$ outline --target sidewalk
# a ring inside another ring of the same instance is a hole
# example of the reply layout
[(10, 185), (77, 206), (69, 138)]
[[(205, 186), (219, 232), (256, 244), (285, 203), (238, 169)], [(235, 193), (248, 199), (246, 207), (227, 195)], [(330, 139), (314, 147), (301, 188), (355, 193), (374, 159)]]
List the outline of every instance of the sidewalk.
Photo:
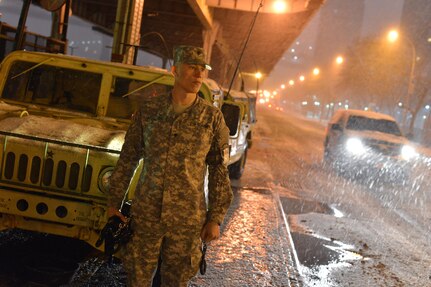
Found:
[(238, 188), (234, 190), (235, 196), (234, 201), (230, 209), (225, 223), (222, 227), (222, 237), (210, 245), (207, 251), (207, 271), (205, 275), (199, 275), (188, 285), (193, 287), (202, 286), (232, 287), (247, 286), (298, 286), (289, 249), (288, 239), (283, 218), (280, 213), (279, 204), (270, 189), (258, 188)]

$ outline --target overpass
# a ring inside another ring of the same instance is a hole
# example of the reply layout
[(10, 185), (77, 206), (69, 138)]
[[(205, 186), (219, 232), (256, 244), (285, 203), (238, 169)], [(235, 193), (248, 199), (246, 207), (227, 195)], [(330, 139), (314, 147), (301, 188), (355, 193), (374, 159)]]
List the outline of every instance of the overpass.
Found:
[[(235, 88), (239, 88), (239, 76), (254, 86), (256, 79), (251, 77), (258, 71), (267, 76), (284, 53), (300, 34), (312, 17), (326, 0), (282, 0), (286, 4), (284, 13), (275, 13), (273, 9), (274, 0), (72, 0), (23, 0), (23, 7), (31, 2), (41, 6), (58, 14), (55, 31), (67, 30), (67, 15), (64, 11), (69, 8), (74, 15), (87, 20), (94, 24), (94, 29), (113, 35), (112, 61), (132, 63), (139, 48), (161, 57), (165, 63), (172, 58), (173, 45), (192, 45), (203, 46), (210, 58), (210, 62), (214, 69), (208, 75), (223, 86), (229, 86), (237, 64), (241, 57), (241, 63), (237, 75)], [(254, 19), (256, 20), (243, 56), (240, 55), (242, 51)], [(58, 34), (50, 36), (60, 38)], [(68, 41), (65, 34), (63, 40)]]

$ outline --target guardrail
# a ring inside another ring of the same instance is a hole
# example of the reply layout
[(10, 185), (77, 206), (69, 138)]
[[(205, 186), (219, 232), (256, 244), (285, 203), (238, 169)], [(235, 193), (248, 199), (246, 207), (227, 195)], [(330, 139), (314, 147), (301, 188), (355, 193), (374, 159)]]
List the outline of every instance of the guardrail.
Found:
[[(65, 54), (67, 47), (67, 42), (56, 39), (31, 32), (25, 31), (24, 36), (24, 44), (23, 49), (29, 51), (35, 51), (53, 53), (60, 53)], [(6, 23), (0, 21), (0, 61), (8, 54), (14, 50), (15, 39), (17, 28)]]

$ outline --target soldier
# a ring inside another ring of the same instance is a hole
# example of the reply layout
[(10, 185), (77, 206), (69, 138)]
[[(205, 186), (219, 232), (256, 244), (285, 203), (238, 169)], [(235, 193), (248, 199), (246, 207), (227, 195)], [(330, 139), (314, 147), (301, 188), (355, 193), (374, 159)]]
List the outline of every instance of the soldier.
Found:
[[(191, 278), (197, 273), (201, 257), (201, 241), (209, 242), (220, 237), (220, 227), (232, 199), (232, 193), (227, 168), (229, 153), (228, 142), (229, 132), (220, 110), (196, 95), (210, 67), (207, 63), (202, 47), (180, 46), (174, 49), (174, 65), (171, 70), (175, 78), (174, 86), (170, 94), (147, 98), (136, 113), (128, 130), (119, 160), (110, 180), (111, 186), (108, 203), (108, 215), (124, 218), (118, 210), (139, 160), (143, 159), (143, 168), (132, 204), (132, 219), (133, 237), (125, 248), (124, 265), (128, 273), (129, 286), (150, 286), (160, 255), (162, 262), (160, 271), (162, 286), (186, 286)], [(207, 166), (209, 174), (209, 182), (208, 209), (205, 201), (204, 182)]]

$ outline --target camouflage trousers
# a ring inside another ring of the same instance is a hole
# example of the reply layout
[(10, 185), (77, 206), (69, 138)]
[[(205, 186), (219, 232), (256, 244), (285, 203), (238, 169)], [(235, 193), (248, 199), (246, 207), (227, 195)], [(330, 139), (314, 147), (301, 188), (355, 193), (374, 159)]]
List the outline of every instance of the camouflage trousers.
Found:
[(128, 275), (128, 287), (140, 287), (151, 286), (153, 277), (157, 268), (159, 256), (161, 257), (162, 262), (160, 271), (162, 287), (186, 287), (191, 278), (197, 274), (201, 257), (201, 242), (200, 235), (201, 227), (191, 227), (177, 226), (168, 229), (167, 227), (159, 223), (149, 222), (135, 217), (132, 226), (134, 231), (132, 239), (123, 250), (123, 263)]

